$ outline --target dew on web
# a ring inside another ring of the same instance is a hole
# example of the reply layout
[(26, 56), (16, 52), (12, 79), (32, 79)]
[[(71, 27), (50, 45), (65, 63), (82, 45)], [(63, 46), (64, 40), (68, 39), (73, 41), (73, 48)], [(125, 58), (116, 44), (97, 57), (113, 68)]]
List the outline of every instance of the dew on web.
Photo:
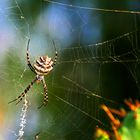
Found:
[[(116, 107), (120, 107), (125, 98), (139, 98), (140, 88), (139, 82), (140, 78), (139, 71), (140, 42), (139, 38), (140, 34), (139, 27), (140, 17), (140, 13), (138, 8), (126, 2), (115, 7), (113, 1), (111, 6), (97, 2), (82, 2), (80, 1), (68, 3), (48, 0), (32, 2), (28, 2), (16, 0), (11, 1), (7, 0), (0, 3), (0, 10), (1, 38), (0, 36), (1, 44), (0, 50), (2, 54), (0, 62), (0, 74), (1, 104), (2, 108), (0, 109), (1, 115), (0, 120), (1, 124), (0, 129), (2, 133), (0, 139), (18, 139), (18, 133), (21, 128), (20, 126), (22, 118), (27, 118), (20, 139), (47, 139), (51, 140), (60, 139), (69, 140), (72, 136), (74, 140), (89, 140), (93, 138), (94, 130), (97, 125), (110, 130), (110, 126), (107, 122), (101, 109), (101, 104), (107, 104)], [(31, 41), (29, 51), (32, 63), (41, 56), (45, 55), (54, 58), (54, 50), (52, 40), (55, 42), (58, 53), (58, 61), (52, 72), (45, 77), (48, 90), (49, 102), (47, 106), (39, 110), (37, 108), (43, 100), (43, 88), (41, 84), (35, 84), (31, 90), (27, 94), (26, 98), (18, 105), (7, 103), (12, 99), (17, 97), (33, 79), (36, 75), (30, 71), (26, 63), (26, 52), (27, 42), (30, 37)], [(26, 99), (28, 100), (28, 106), (26, 112), (23, 111), (24, 116), (20, 115)]]

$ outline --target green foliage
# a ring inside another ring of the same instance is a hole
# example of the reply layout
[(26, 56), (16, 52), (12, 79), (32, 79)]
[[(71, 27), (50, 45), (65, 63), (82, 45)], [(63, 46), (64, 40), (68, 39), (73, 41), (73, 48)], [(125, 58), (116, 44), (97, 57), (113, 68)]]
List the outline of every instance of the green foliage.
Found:
[(99, 128), (98, 129), (97, 127), (95, 136), (96, 140), (110, 140), (109, 137), (109, 136), (106, 131), (103, 130)]
[(139, 140), (140, 136), (140, 109), (139, 107), (136, 111), (132, 111), (128, 113), (126, 117), (125, 116), (123, 123), (122, 121), (122, 125), (118, 131), (120, 136), (121, 136), (122, 140)]
[[(140, 136), (140, 108), (137, 108), (136, 110), (128, 112), (125, 117), (124, 116), (122, 123), (121, 121), (121, 126), (118, 128), (116, 132), (118, 133), (119, 138), (116, 137), (116, 134), (113, 133), (112, 136), (115, 137), (114, 140), (139, 140)], [(99, 130), (97, 128), (96, 132), (96, 140), (112, 140), (107, 133), (108, 132), (104, 133), (104, 130), (99, 129)], [(100, 130), (101, 131), (103, 132), (100, 132), (100, 135), (97, 135), (97, 132), (98, 134)]]

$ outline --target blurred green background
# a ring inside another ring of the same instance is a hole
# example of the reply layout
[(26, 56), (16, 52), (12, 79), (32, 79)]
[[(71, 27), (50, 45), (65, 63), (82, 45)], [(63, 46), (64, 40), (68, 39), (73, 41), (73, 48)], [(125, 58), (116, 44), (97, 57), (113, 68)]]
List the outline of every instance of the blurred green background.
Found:
[[(39, 140), (93, 140), (95, 126), (98, 126), (111, 131), (111, 127), (109, 125), (109, 121), (100, 107), (101, 103), (112, 107), (119, 108), (123, 106), (123, 100), (127, 98), (139, 99), (140, 95), (139, 75), (140, 39), (140, 33), (139, 29), (140, 21), (140, 13), (130, 12), (131, 11), (140, 11), (140, 2), (127, 0), (123, 1), (105, 1), (89, 0), (85, 1), (81, 0), (52, 1), (34, 0), (1, 0), (0, 5), (0, 65), (0, 140), (13, 140), (17, 139), (19, 129), (21, 109), (23, 102), (17, 105), (14, 103), (8, 104), (9, 101), (17, 97), (33, 79), (35, 76), (29, 69), (26, 64), (26, 48), (28, 39), (31, 39), (29, 51), (32, 63), (40, 56), (47, 55), (50, 57), (54, 57), (54, 48), (52, 42), (54, 39), (58, 53), (58, 59), (57, 64), (54, 69), (49, 75), (45, 77), (48, 88), (49, 100), (47, 107), (44, 107), (39, 110), (36, 108), (43, 102), (43, 88), (41, 84), (35, 84), (28, 94), (27, 98), (29, 102), (29, 106), (27, 114), (27, 122), (23, 139), (28, 140), (33, 140), (35, 135), (39, 132)], [(118, 13), (115, 9), (121, 10)], [(105, 9), (112, 9), (110, 11)]]

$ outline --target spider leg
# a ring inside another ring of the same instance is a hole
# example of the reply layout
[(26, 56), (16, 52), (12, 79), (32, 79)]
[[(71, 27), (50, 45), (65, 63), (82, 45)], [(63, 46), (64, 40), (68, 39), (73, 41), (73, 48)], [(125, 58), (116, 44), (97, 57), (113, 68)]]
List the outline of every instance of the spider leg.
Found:
[(17, 104), (21, 101), (22, 101), (23, 98), (26, 94), (31, 88), (33, 84), (37, 81), (37, 78), (35, 78), (26, 88), (17, 98), (9, 102), (8, 103), (8, 104), (13, 102), (16, 101), (17, 101), (16, 104)]
[(44, 90), (44, 99), (43, 103), (38, 107), (39, 110), (42, 106), (46, 106), (48, 102), (48, 91), (47, 86), (45, 82), (45, 79), (43, 77), (42, 82)]
[(53, 63), (54, 61), (53, 66), (56, 65), (57, 60), (58, 56), (57, 50), (55, 44), (54, 40), (52, 40), (54, 48), (55, 48), (55, 56), (54, 56), (53, 61)]
[(34, 69), (34, 68), (30, 62), (29, 51), (28, 52), (29, 48), (30, 39), (28, 40), (27, 49), (26, 55), (27, 61), (27, 65), (29, 66), (30, 70), (34, 72), (35, 73), (36, 73)]

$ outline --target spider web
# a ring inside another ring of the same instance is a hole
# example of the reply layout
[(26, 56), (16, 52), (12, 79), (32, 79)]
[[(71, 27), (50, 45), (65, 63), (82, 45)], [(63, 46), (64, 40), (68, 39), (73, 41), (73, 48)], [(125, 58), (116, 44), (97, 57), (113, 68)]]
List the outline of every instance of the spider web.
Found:
[(17, 106), (13, 103), (8, 105), (7, 102), (20, 94), (31, 81), (35, 75), (30, 71), (26, 65), (26, 47), (28, 39), (31, 38), (30, 49), (30, 54), (32, 62), (41, 55), (49, 55), (50, 57), (54, 55), (54, 50), (52, 40), (54, 40), (58, 51), (59, 56), (57, 64), (52, 73), (45, 77), (48, 88), (49, 100), (48, 106), (39, 110), (37, 108), (42, 101), (43, 95), (43, 89), (41, 85), (35, 84), (29, 92), (27, 97), (29, 102), (29, 106), (27, 114), (27, 122), (23, 139), (33, 139), (37, 134), (40, 140), (50, 140), (61, 139), (69, 140), (72, 138), (76, 140), (89, 140), (93, 139), (94, 130), (97, 125), (106, 129), (111, 129), (107, 122), (104, 112), (100, 108), (100, 104), (106, 104), (113, 107), (118, 108), (123, 106), (123, 100), (126, 98), (139, 98), (140, 89), (139, 82), (139, 45), (140, 41), (139, 39), (140, 33), (139, 28), (140, 14), (139, 9), (134, 6), (139, 4), (124, 2), (117, 6), (112, 2), (111, 6), (104, 4), (104, 8), (93, 8), (100, 7), (98, 2), (93, 2), (89, 1), (85, 2), (79, 1), (71, 3), (67, 3), (47, 0), (35, 2), (26, 2), (22, 0), (14, 0), (11, 2), (7, 0), (0, 2), (0, 13), (1, 35), (1, 60), (0, 79), (1, 99), (0, 120), (2, 124), (0, 128), (1, 132), (0, 139), (16, 139), (20, 121), (20, 112), (22, 107), (22, 103)]

